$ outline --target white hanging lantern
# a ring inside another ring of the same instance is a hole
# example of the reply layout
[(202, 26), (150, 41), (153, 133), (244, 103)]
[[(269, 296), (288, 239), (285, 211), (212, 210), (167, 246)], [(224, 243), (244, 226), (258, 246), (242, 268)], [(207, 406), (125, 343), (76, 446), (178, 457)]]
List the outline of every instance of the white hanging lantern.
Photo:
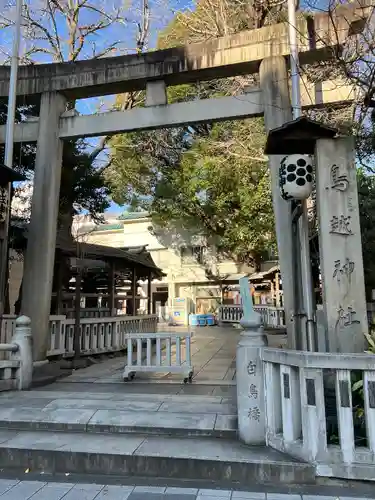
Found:
[(286, 200), (296, 199), (299, 200), (307, 199), (311, 194), (313, 187), (313, 166), (311, 157), (306, 155), (295, 154), (284, 157), (281, 163), (279, 172), (281, 197)]

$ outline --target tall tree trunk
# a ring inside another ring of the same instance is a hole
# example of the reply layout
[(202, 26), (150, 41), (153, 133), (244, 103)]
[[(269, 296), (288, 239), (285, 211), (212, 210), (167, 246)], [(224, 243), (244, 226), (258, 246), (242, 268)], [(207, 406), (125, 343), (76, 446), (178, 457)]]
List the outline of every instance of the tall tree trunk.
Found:
[(73, 213), (72, 208), (61, 207), (61, 212), (59, 215), (58, 234), (62, 237), (64, 241), (72, 239)]

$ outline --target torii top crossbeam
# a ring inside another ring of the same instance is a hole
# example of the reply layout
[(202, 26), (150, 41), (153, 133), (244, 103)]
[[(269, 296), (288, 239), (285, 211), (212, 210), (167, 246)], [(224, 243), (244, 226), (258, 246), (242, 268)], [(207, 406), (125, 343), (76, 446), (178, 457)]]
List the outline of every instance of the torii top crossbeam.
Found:
[[(268, 57), (289, 54), (288, 27), (284, 22), (276, 25), (239, 33), (202, 43), (141, 54), (63, 63), (20, 66), (17, 90), (17, 95), (30, 95), (53, 91), (61, 92), (69, 99), (87, 98), (102, 95), (108, 95), (146, 88), (146, 82), (152, 80), (163, 80), (167, 86), (257, 72), (261, 61)], [(353, 22), (357, 31), (361, 29), (361, 25), (368, 17), (373, 6), (373, 0), (357, 0), (348, 6), (340, 6), (330, 13), (320, 13), (298, 21), (300, 64), (307, 64), (328, 59), (333, 56), (330, 47), (343, 43), (353, 30)], [(6, 97), (9, 93), (10, 68), (4, 65), (0, 70), (0, 97)]]

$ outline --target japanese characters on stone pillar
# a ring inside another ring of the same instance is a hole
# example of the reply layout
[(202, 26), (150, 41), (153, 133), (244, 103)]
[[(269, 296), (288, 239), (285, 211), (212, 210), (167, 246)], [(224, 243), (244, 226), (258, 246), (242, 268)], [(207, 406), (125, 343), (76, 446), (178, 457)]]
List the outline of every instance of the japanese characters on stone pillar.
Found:
[(249, 280), (245, 277), (240, 279), (240, 290), (244, 314), (240, 322), (241, 325), (244, 329), (237, 347), (236, 360), (237, 393), (238, 415), (238, 426), (240, 439), (247, 444), (265, 444), (264, 386), (263, 369), (260, 357), (260, 350), (266, 343), (261, 324), (261, 316), (254, 310), (250, 290)]
[(334, 139), (319, 139), (316, 144), (316, 162), (317, 202), (320, 238), (320, 254), (323, 295), (323, 305), (326, 319), (329, 352), (363, 352), (365, 345), (364, 333), (367, 332), (367, 320), (362, 252), (356, 174), (354, 159), (354, 141), (350, 138), (338, 138)]

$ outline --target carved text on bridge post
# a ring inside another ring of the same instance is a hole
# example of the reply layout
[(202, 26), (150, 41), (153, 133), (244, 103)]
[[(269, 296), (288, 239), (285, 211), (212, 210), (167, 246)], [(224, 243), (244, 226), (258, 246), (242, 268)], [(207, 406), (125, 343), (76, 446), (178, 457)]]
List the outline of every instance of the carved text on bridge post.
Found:
[(250, 361), (247, 366), (247, 369), (248, 375), (253, 376), (257, 375), (256, 374), (256, 363), (255, 363), (252, 361)]
[(260, 422), (260, 418), (261, 414), (259, 407), (256, 406), (249, 409), (248, 416), (251, 420), (256, 420), (254, 421)]
[(250, 384), (249, 391), (249, 398), (258, 399), (258, 390), (255, 384)]

